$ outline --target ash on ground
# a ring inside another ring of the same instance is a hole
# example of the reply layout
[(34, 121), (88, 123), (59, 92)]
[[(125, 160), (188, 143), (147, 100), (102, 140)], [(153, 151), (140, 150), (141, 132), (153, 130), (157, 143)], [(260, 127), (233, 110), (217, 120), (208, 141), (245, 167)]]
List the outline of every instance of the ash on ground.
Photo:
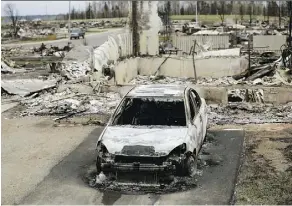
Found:
[(119, 184), (121, 182), (113, 181), (102, 173), (98, 175), (96, 174), (95, 163), (91, 165), (86, 167), (85, 176), (84, 174), (83, 181), (85, 182), (91, 187), (99, 190), (104, 192), (109, 191), (114, 191), (119, 192), (123, 194), (150, 194), (148, 193), (163, 194), (177, 192), (186, 191), (197, 187), (198, 178), (203, 175), (205, 167), (215, 167), (221, 164), (222, 160), (221, 156), (211, 154), (208, 150), (212, 150), (212, 147), (216, 147), (218, 143), (214, 138), (213, 134), (207, 133), (205, 142), (203, 146), (199, 155), (198, 162), (198, 169), (196, 175), (193, 177), (183, 176), (185, 177), (178, 176), (174, 176), (174, 180), (169, 184), (148, 184), (143, 182), (137, 183), (130, 182)]
[(232, 124), (253, 124), (274, 123), (292, 123), (292, 102), (282, 105), (277, 106), (270, 104), (260, 104), (254, 103), (254, 104), (246, 102), (240, 102), (232, 103), (230, 102), (227, 106), (212, 104), (207, 107), (209, 107), (208, 118), (209, 126), (217, 125)]

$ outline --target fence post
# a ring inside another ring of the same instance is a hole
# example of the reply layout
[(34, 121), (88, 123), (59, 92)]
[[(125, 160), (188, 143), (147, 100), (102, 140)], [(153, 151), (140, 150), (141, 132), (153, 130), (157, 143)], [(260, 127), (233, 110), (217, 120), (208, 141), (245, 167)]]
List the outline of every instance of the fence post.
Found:
[(195, 52), (196, 40), (194, 40), (194, 42), (192, 54), (193, 63), (194, 73), (195, 83), (197, 83), (197, 75), (196, 71), (195, 62), (194, 56)]
[(250, 77), (251, 73), (251, 48), (250, 43), (251, 45), (251, 39), (252, 35), (249, 35), (248, 38), (248, 74)]

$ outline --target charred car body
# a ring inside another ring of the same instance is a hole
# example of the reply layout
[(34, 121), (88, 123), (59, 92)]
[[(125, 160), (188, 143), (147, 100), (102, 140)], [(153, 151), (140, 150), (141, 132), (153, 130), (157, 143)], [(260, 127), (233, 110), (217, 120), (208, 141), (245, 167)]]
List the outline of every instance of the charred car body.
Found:
[(135, 87), (126, 94), (119, 104), (106, 127), (100, 136), (97, 143), (97, 161), (96, 165), (98, 174), (101, 172), (110, 174), (117, 178), (118, 174), (124, 172), (137, 172), (155, 173), (156, 181), (169, 181), (173, 175), (194, 175), (196, 171), (198, 153), (202, 145), (205, 138), (207, 125), (207, 110), (205, 100), (199, 96), (195, 90), (187, 86), (173, 85), (141, 85)]

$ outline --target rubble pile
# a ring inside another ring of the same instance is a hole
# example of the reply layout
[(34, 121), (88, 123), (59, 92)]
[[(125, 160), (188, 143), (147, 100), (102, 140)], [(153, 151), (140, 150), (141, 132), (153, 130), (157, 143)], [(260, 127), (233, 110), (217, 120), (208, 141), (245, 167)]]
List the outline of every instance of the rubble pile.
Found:
[(208, 77), (206, 78), (199, 78), (197, 84), (202, 85), (211, 86), (228, 85), (233, 85), (242, 84), (243, 81), (241, 80), (235, 80), (235, 79), (231, 77), (215, 78)]
[(136, 85), (143, 84), (147, 85), (150, 84), (194, 84), (194, 79), (192, 78), (186, 78), (172, 77), (168, 77), (160, 75), (156, 76), (145, 76), (139, 75), (128, 83), (133, 84), (138, 84)]
[(33, 49), (24, 48), (21, 46), (18, 46), (14, 47), (2, 47), (1, 50), (1, 54), (8, 57), (11, 56), (27, 56), (32, 54), (33, 53)]
[[(46, 22), (39, 20), (34, 21), (19, 21), (18, 24), (19, 29), (17, 33), (17, 37), (21, 39), (33, 39), (46, 37), (52, 35), (56, 38), (61, 37), (66, 37), (69, 27), (68, 23), (61, 22), (57, 23), (50, 22)], [(100, 29), (113, 28), (120, 28), (126, 25), (126, 19), (119, 19), (121, 20), (93, 21), (95, 20), (83, 21), (71, 21), (71, 28), (84, 28), (85, 30), (89, 28), (96, 28)], [(11, 40), (13, 36), (13, 32), (11, 29), (10, 25), (4, 25), (1, 34), (2, 41), (5, 40)]]
[[(245, 84), (248, 85), (254, 85), (275, 86), (288, 85), (292, 85), (288, 80), (286, 81), (281, 77), (284, 77), (277, 73), (276, 71), (276, 74), (272, 76), (265, 76), (261, 78), (257, 78), (254, 80), (247, 81), (243, 78), (236, 80), (232, 77), (213, 78), (209, 77), (203, 78), (199, 78), (196, 84), (198, 85), (207, 86), (220, 86), (241, 85)], [(161, 75), (157, 76), (147, 76), (139, 75), (128, 83), (133, 84), (195, 84), (195, 82), (194, 78), (188, 78), (170, 77), (166, 77)]]
[(253, 102), (264, 103), (264, 93), (262, 89), (231, 89), (233, 90), (228, 90), (228, 102)]
[[(126, 21), (125, 19), (121, 19), (119, 20), (114, 21), (109, 20), (103, 21), (105, 20), (97, 21), (81, 21), (77, 22), (73, 21), (72, 23), (72, 27), (77, 27), (94, 28), (102, 28), (100, 29), (107, 28), (111, 28), (124, 27), (126, 25)], [(65, 26), (66, 27), (68, 27), (67, 23)]]
[(15, 71), (11, 68), (3, 61), (1, 61), (1, 73), (8, 74), (6, 73), (11, 74), (15, 73)]
[(5, 58), (18, 57), (41, 57), (46, 56), (65, 57), (66, 53), (70, 51), (73, 47), (71, 44), (69, 44), (63, 47), (51, 46), (53, 45), (48, 46), (43, 43), (42, 43), (40, 47), (24, 48), (22, 46), (12, 47), (2, 47), (1, 52), (2, 56), (7, 57)]
[(63, 75), (64, 75), (70, 80), (79, 78), (87, 75), (91, 70), (90, 64), (86, 61), (84, 62), (69, 62), (65, 64), (62, 64), (61, 68)]
[(230, 103), (225, 106), (213, 104), (209, 105), (208, 120), (209, 126), (229, 124), (253, 124), (274, 123), (292, 123), (292, 102), (288, 103), (284, 105), (276, 106), (269, 104), (253, 104), (245, 102), (240, 103)]
[(97, 114), (111, 114), (121, 99), (119, 94), (111, 92), (107, 93), (93, 94), (92, 95), (84, 93), (75, 93), (68, 88), (68, 89), (62, 92), (57, 93), (53, 93), (47, 92), (37, 97), (26, 98), (21, 101), (21, 104), (26, 106), (28, 108), (21, 115), (61, 115), (74, 113)]

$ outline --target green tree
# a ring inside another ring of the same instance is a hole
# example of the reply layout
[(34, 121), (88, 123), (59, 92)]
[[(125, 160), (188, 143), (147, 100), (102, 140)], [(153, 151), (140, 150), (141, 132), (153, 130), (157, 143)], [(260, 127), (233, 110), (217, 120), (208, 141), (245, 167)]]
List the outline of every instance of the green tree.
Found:
[(104, 13), (103, 17), (107, 18), (108, 16), (109, 8), (107, 4), (107, 2), (105, 2), (104, 5), (104, 10), (103, 15)]
[(241, 25), (242, 24), (244, 17), (245, 12), (245, 8), (243, 4), (241, 3), (240, 2), (239, 12), (241, 21)]
[(183, 5), (180, 10), (180, 15), (184, 15), (185, 13)]
[(91, 19), (93, 16), (93, 12), (91, 3), (89, 1), (89, 3), (86, 10), (86, 17), (87, 19)]

